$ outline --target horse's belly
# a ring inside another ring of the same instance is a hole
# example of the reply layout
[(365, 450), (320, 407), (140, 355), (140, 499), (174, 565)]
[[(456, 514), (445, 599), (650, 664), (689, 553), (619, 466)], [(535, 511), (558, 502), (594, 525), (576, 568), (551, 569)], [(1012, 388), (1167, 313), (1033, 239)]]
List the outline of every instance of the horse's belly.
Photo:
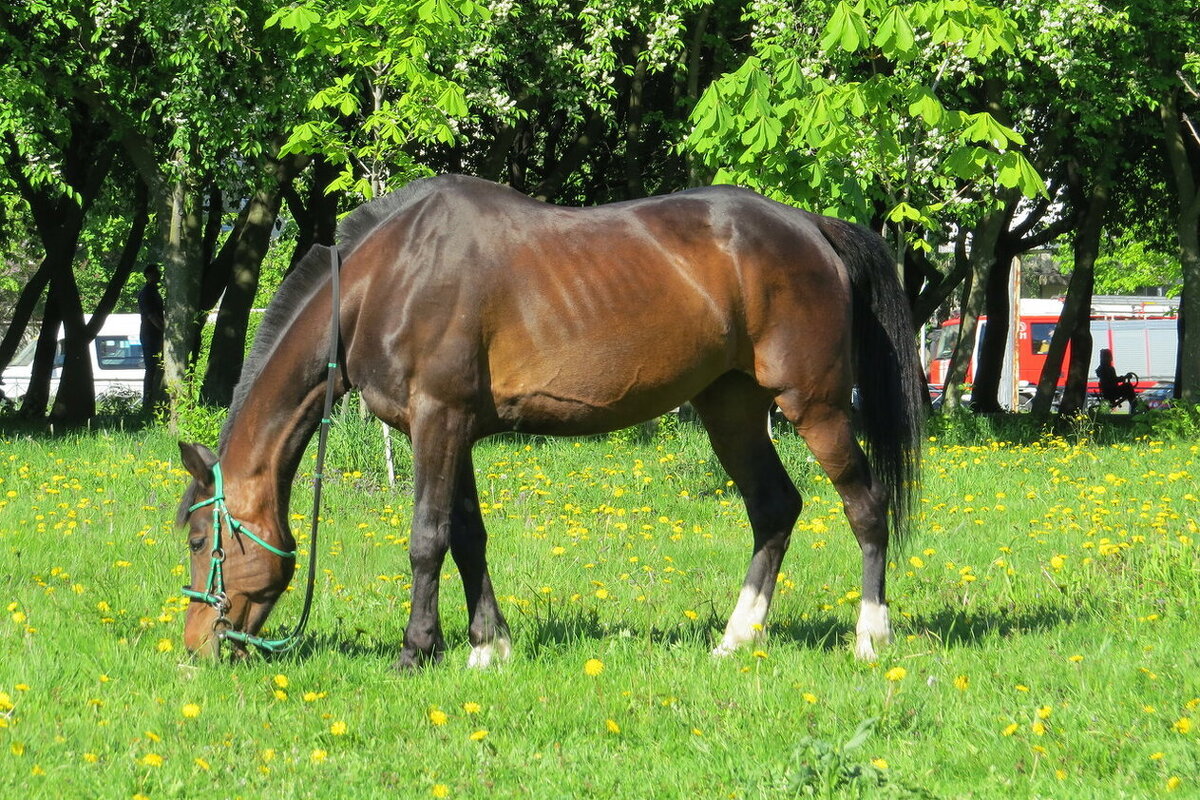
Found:
[(682, 353), (671, 347), (637, 347), (628, 341), (615, 348), (593, 347), (586, 351), (563, 352), (545, 348), (509, 365), (492, 364), (492, 393), (500, 421), (509, 429), (533, 433), (579, 435), (612, 431), (654, 418), (681, 405), (730, 368), (724, 353)]

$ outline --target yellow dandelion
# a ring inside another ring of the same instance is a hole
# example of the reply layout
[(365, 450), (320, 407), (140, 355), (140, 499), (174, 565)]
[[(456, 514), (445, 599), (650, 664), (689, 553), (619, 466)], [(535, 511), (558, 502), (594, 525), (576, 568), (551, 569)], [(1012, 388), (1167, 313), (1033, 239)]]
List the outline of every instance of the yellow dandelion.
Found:
[(466, 702), (462, 704), (462, 708), (465, 713), (472, 714), (481, 713), (482, 707), (478, 702)]
[(430, 794), (436, 798), (447, 798), (450, 794), (450, 789), (446, 784), (440, 783), (436, 783), (431, 787)]
[(22, 756), (25, 751), (25, 746), (23, 742), (15, 741), (10, 744), (10, 752), (15, 756)]
[(1033, 733), (1038, 736), (1044, 736), (1046, 732), (1046, 727), (1044, 723), (1040, 721), (1035, 721), (1031, 726)]
[(876, 758), (871, 761), (873, 766), (880, 770), (887, 770), (889, 767), (888, 763), (885, 759), (881, 758)]
[(620, 734), (621, 730), (620, 726), (615, 720), (611, 719), (607, 719), (605, 724), (607, 731), (611, 734)]
[(198, 768), (205, 771), (209, 771), (211, 767), (208, 761), (202, 758), (198, 757), (194, 759), (194, 762)]
[(186, 718), (197, 718), (201, 713), (201, 707), (195, 703), (188, 703), (182, 706), (181, 711), (182, 715)]
[(99, 757), (97, 754), (90, 752), (86, 752), (82, 754), (82, 759), (87, 763), (91, 763), (93, 764), (99, 762)]
[(698, 614), (694, 610), (688, 609), (683, 612), (684, 616), (690, 620), (695, 620), (698, 618)]
[(1016, 723), (1011, 723), (1002, 730), (1002, 735), (1007, 737), (1015, 734), (1019, 729), (1019, 725)]
[(470, 734), (469, 738), (473, 741), (481, 741), (489, 735), (489, 731), (485, 729), (479, 729)]
[(888, 681), (895, 682), (902, 681), (907, 675), (907, 670), (903, 667), (898, 666), (890, 669), (885, 673), (885, 677)]
[(326, 760), (328, 756), (328, 752), (323, 749), (314, 749), (310, 755), (310, 760), (314, 763), (320, 763)]
[(768, 653), (764, 650), (758, 649), (753, 652), (753, 657), (761, 659), (765, 659), (768, 657)]
[(1173, 724), (1174, 730), (1180, 734), (1186, 735), (1192, 730), (1192, 720), (1187, 717), (1182, 717)]
[(1182, 782), (1178, 776), (1171, 776), (1166, 782), (1166, 787), (1168, 791), (1174, 791), (1179, 788)]
[(915, 569), (920, 569), (925, 566), (925, 562), (919, 557), (914, 555), (909, 558), (909, 562), (911, 566)]
[(1046, 719), (1050, 717), (1052, 713), (1052, 708), (1049, 706), (1043, 706), (1038, 709), (1036, 713), (1039, 719)]
[(592, 677), (598, 676), (604, 669), (604, 663), (599, 659), (593, 658), (587, 660), (584, 665), (583, 670), (586, 675)]
[(432, 706), (428, 712), (428, 717), (431, 724), (435, 726), (441, 726), (446, 724), (448, 720), (448, 715), (436, 706)]
[(811, 704), (815, 704), (819, 701), (816, 695), (810, 692), (802, 693), (802, 699), (807, 703)]
[(289, 685), (289, 680), (285, 674), (276, 674), (273, 679), (273, 682), (275, 686), (281, 689), (286, 689)]
[(346, 722), (340, 720), (331, 724), (330, 729), (330, 733), (335, 736), (341, 736), (347, 734), (348, 730), (348, 726)]
[(173, 643), (170, 639), (162, 638), (157, 643), (156, 648), (158, 652), (166, 653), (171, 652), (174, 648)]
[(283, 701), (288, 700), (288, 696), (287, 692), (281, 689), (275, 689), (273, 693), (276, 700)]
[(970, 684), (969, 679), (966, 675), (959, 675), (954, 678), (953, 684), (956, 689), (960, 691), (964, 691), (968, 689)]
[(147, 753), (139, 760), (143, 765), (153, 767), (160, 767), (164, 762), (164, 757), (156, 753)]
[(1085, 656), (1076, 654), (1069, 657), (1068, 660), (1073, 663), (1079, 663), (1083, 661)]
[(1151, 760), (1162, 760), (1165, 755), (1161, 750), (1150, 755), (1149, 758)]

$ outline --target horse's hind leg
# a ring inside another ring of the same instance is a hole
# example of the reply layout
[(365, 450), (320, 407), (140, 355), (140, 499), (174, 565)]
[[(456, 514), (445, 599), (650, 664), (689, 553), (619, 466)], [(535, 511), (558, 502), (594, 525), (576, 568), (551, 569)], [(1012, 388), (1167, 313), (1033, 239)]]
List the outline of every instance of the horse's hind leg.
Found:
[(450, 550), (462, 578), (467, 602), (469, 623), (469, 639), (473, 647), (467, 663), (469, 667), (485, 668), (495, 660), (508, 658), (511, 652), (509, 630), (496, 601), (486, 562), (487, 534), (480, 511), (472, 461), (468, 454), (461, 469), (451, 529)]
[(862, 599), (856, 629), (856, 656), (872, 662), (876, 659), (875, 645), (890, 643), (891, 635), (885, 589), (888, 541), (887, 489), (876, 479), (854, 435), (848, 411), (832, 405), (816, 404), (799, 411), (785, 400), (780, 406), (796, 426), (842, 499), (844, 511), (862, 552)]
[(708, 433), (716, 455), (742, 494), (754, 535), (754, 551), (737, 603), (714, 655), (727, 655), (746, 643), (761, 637), (782, 561), (787, 550), (792, 530), (802, 506), (801, 498), (779, 459), (764, 425), (772, 402), (771, 394), (740, 373), (728, 373), (692, 401)]

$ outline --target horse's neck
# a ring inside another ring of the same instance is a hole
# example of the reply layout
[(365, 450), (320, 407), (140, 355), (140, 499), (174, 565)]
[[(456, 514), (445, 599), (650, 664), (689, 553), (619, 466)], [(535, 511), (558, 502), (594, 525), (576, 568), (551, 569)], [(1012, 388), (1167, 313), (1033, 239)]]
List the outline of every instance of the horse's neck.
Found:
[(306, 357), (291, 363), (277, 363), (275, 359), (259, 374), (232, 423), (221, 456), (224, 469), (256, 484), (259, 497), (276, 508), (271, 509), (282, 521), (286, 518), (291, 485), (306, 446), (320, 420), (324, 401), (326, 373), (320, 369), (325, 360)]

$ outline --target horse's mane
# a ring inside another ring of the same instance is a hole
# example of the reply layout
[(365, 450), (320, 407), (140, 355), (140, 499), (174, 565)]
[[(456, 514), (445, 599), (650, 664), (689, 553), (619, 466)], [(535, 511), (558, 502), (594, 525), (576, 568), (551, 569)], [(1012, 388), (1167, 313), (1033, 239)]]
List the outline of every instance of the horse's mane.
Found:
[[(268, 305), (250, 351), (243, 364), (240, 378), (234, 389), (229, 411), (219, 438), (219, 452), (223, 452), (234, 422), (252, 386), (292, 323), (318, 289), (329, 280), (329, 247), (315, 244), (302, 258), (284, 280)], [(433, 190), (432, 179), (421, 179), (410, 183), (397, 191), (366, 203), (348, 215), (338, 226), (336, 234), (337, 246), (344, 258), (349, 256), (379, 225), (390, 219), (404, 207)]]

